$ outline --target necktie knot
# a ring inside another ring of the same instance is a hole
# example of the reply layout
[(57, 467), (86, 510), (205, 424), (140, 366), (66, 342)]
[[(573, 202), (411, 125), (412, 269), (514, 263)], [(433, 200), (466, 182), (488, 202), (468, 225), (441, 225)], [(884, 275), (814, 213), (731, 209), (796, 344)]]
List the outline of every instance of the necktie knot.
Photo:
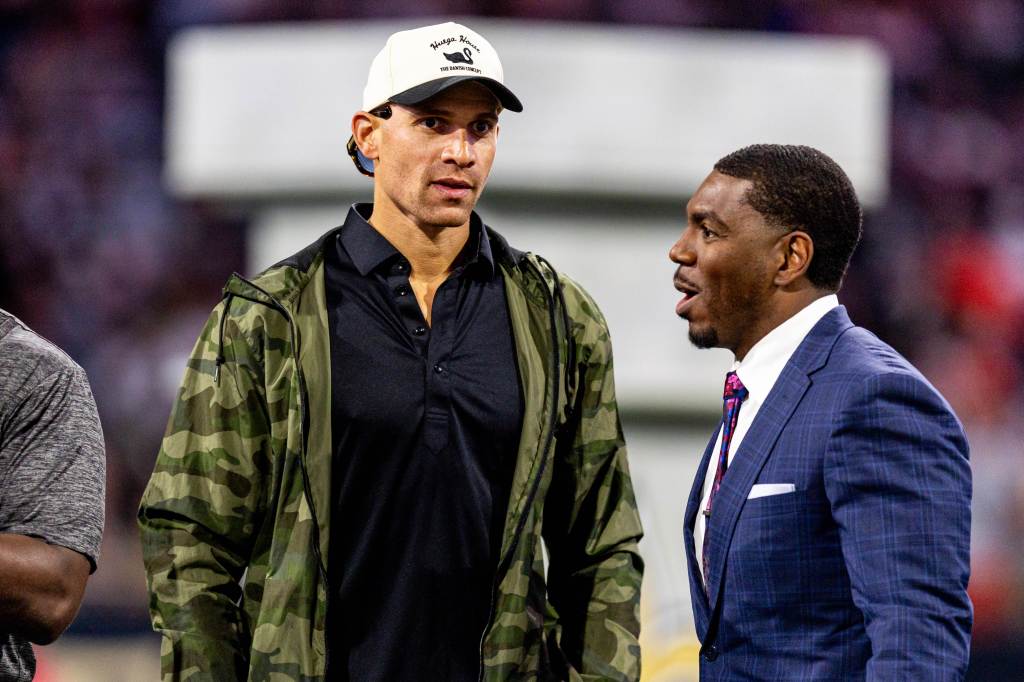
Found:
[(728, 401), (734, 399), (741, 401), (747, 397), (748, 391), (743, 384), (735, 371), (730, 371), (726, 376), (723, 395), (724, 400)]

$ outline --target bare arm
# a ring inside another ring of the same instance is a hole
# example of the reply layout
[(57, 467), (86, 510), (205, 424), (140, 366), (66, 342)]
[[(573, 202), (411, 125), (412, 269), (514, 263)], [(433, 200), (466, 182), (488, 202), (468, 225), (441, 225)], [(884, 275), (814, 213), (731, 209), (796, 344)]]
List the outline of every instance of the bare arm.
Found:
[(72, 621), (79, 608), (90, 571), (90, 563), (84, 556), (73, 550), (49, 544), (42, 540), (12, 533), (0, 533), (0, 631), (19, 635), (36, 644), (47, 644), (56, 640)]

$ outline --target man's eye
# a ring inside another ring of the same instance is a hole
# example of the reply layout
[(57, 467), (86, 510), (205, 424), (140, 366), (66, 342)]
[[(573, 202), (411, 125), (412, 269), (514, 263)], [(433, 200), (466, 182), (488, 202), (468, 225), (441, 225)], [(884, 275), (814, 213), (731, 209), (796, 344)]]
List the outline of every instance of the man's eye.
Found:
[(473, 124), (474, 132), (478, 135), (484, 135), (490, 132), (494, 127), (492, 123), (488, 121), (479, 121)]
[(420, 120), (420, 124), (429, 129), (434, 129), (440, 126), (440, 122), (438, 118), (431, 117)]
[(704, 238), (711, 238), (715, 236), (714, 232), (707, 227), (702, 225), (699, 229), (701, 233)]

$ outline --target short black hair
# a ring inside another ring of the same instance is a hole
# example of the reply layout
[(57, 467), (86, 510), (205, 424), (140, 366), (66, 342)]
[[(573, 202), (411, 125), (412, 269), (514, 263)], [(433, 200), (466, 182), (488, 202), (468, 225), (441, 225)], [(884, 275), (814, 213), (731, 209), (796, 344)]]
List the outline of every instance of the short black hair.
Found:
[(862, 213), (856, 194), (848, 177), (838, 164), (825, 154), (811, 147), (799, 145), (755, 144), (738, 150), (720, 159), (713, 168), (721, 174), (752, 181), (752, 186), (745, 196), (748, 204), (764, 216), (768, 224), (774, 227), (807, 232), (814, 243), (814, 252), (807, 274), (810, 283), (823, 290), (838, 291), (852, 255), (861, 237)]

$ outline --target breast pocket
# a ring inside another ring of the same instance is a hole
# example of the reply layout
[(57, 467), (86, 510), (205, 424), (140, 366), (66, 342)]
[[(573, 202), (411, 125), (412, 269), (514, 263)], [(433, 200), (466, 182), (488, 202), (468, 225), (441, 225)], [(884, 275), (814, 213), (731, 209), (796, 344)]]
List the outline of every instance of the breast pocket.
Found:
[(768, 495), (746, 500), (739, 516), (731, 544), (730, 559), (755, 559), (760, 562), (773, 562), (776, 556), (780, 557), (791, 554), (808, 537), (807, 526), (816, 524), (816, 518), (822, 511), (815, 495), (804, 489), (782, 494)]
[(819, 581), (820, 575), (843, 571), (837, 531), (832, 520), (827, 499), (821, 490), (798, 490), (792, 492), (758, 497), (746, 500), (738, 520), (730, 546), (727, 572), (730, 589), (744, 600), (758, 607), (776, 608), (789, 604), (797, 604), (818, 587), (828, 589)]

